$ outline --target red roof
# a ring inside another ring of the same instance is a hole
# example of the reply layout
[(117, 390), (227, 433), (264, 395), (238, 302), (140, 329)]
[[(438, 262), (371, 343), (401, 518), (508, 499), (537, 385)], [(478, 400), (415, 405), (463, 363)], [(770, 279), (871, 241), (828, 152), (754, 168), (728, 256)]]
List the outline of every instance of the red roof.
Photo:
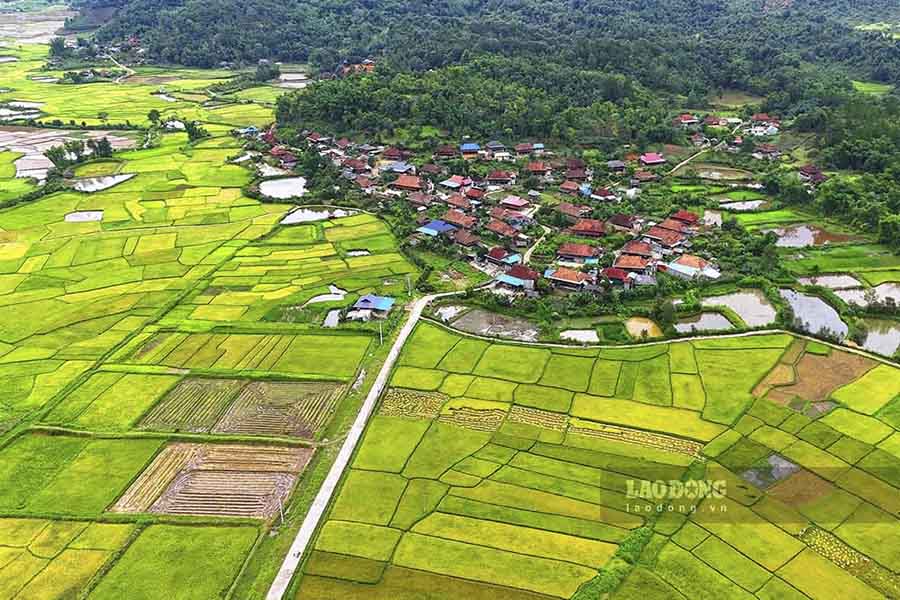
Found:
[(562, 202), (555, 208), (561, 213), (568, 216), (576, 218), (580, 218), (592, 211), (589, 206), (578, 206), (566, 202)]
[(399, 148), (391, 147), (384, 151), (383, 157), (390, 160), (400, 160), (402, 157), (402, 152)]
[(760, 153), (767, 154), (774, 154), (778, 152), (778, 148), (774, 145), (769, 143), (763, 143), (756, 145), (755, 150)]
[(524, 280), (536, 281), (539, 277), (539, 273), (522, 265), (516, 265), (512, 266), (507, 273), (509, 276)]
[(492, 260), (501, 261), (511, 254), (505, 249), (501, 247), (498, 246), (491, 248), (487, 255), (487, 257)]
[(429, 195), (422, 192), (415, 192), (409, 195), (408, 199), (411, 203), (415, 205), (425, 206), (429, 206), (434, 202), (434, 197)]
[(514, 175), (510, 172), (506, 171), (498, 171), (491, 172), (487, 177), (487, 181), (507, 182), (512, 180)]
[(619, 268), (613, 267), (609, 267), (602, 270), (601, 274), (611, 281), (619, 281), (625, 283), (628, 279), (628, 275), (627, 271)]
[(576, 235), (599, 236), (603, 236), (606, 232), (604, 222), (596, 219), (579, 219), (573, 226), (569, 228), (570, 232)]
[(671, 247), (676, 245), (686, 238), (678, 232), (656, 226), (650, 228), (645, 234), (646, 236), (659, 241), (663, 246)]
[(441, 173), (443, 169), (438, 165), (431, 163), (422, 166), (420, 170), (421, 172), (431, 174), (437, 174)]
[(348, 159), (343, 162), (343, 166), (348, 168), (354, 171), (359, 172), (365, 171), (369, 169), (369, 165), (366, 161), (359, 159)]
[(469, 216), (456, 209), (451, 209), (444, 214), (442, 218), (445, 222), (467, 229), (471, 228), (477, 223), (477, 219), (473, 216)]
[(467, 210), (471, 208), (471, 203), (463, 195), (459, 194), (452, 194), (447, 198), (446, 203), (451, 206), (464, 210)]
[(570, 158), (566, 160), (566, 165), (567, 169), (583, 169), (586, 167), (586, 163), (582, 159), (576, 158)]
[(668, 218), (658, 224), (658, 227), (669, 230), (681, 233), (686, 233), (688, 230), (688, 226), (683, 222), (672, 218)]
[(484, 190), (477, 188), (472, 187), (468, 189), (465, 194), (465, 196), (473, 200), (480, 200), (485, 194)]
[(568, 193), (578, 193), (580, 187), (578, 183), (573, 181), (566, 181), (560, 185), (560, 191)]
[(686, 113), (681, 115), (677, 119), (680, 123), (685, 124), (695, 123), (699, 122), (696, 116)]
[(360, 175), (354, 180), (357, 185), (361, 188), (365, 189), (373, 186), (374, 182), (370, 178)]
[(515, 237), (518, 233), (518, 231), (506, 223), (497, 219), (493, 219), (486, 227), (486, 229), (498, 235), (505, 237)]
[(617, 213), (609, 217), (607, 222), (615, 226), (627, 229), (632, 229), (635, 225), (636, 221), (636, 217), (632, 215), (626, 215), (621, 213)]
[(406, 190), (419, 191), (422, 189), (423, 185), (419, 177), (408, 175), (400, 175), (396, 181), (392, 185), (397, 188)]
[(636, 171), (634, 174), (634, 178), (641, 182), (653, 181), (657, 179), (657, 175), (651, 172), (645, 171)]
[(453, 237), (455, 242), (463, 246), (474, 246), (480, 242), (480, 237), (464, 229), (461, 229), (456, 231)]
[(548, 275), (550, 279), (560, 281), (567, 283), (579, 285), (589, 281), (589, 276), (585, 273), (564, 267), (558, 267)]
[(573, 169), (568, 169), (565, 175), (566, 178), (572, 180), (583, 180), (587, 178), (586, 170), (579, 168)]
[(705, 269), (710, 263), (704, 259), (698, 256), (689, 254), (684, 254), (674, 261), (676, 263), (683, 266), (694, 268), (700, 270)]
[(440, 146), (437, 150), (436, 154), (442, 156), (454, 156), (457, 154), (457, 150), (455, 146), (449, 145), (443, 145), (445, 146)]
[(520, 154), (527, 154), (533, 152), (533, 145), (530, 143), (522, 143), (515, 146), (515, 151)]
[(628, 241), (621, 249), (622, 254), (630, 254), (642, 256), (652, 256), (652, 248), (649, 243), (636, 240)]
[(552, 170), (549, 164), (541, 161), (527, 163), (526, 170), (531, 173), (546, 173)]
[(335, 142), (335, 143), (339, 148), (344, 149), (350, 146), (351, 144), (350, 140), (346, 138), (342, 138)]
[(597, 249), (589, 245), (576, 243), (566, 242), (561, 245), (557, 252), (557, 256), (569, 256), (581, 258), (591, 258), (597, 255)]
[(681, 209), (677, 211), (671, 215), (671, 218), (677, 220), (684, 222), (691, 225), (696, 224), (699, 220), (699, 216), (696, 214), (686, 210)]
[(649, 266), (650, 262), (647, 258), (639, 256), (627, 254), (621, 254), (616, 260), (613, 266), (618, 269), (644, 271)]

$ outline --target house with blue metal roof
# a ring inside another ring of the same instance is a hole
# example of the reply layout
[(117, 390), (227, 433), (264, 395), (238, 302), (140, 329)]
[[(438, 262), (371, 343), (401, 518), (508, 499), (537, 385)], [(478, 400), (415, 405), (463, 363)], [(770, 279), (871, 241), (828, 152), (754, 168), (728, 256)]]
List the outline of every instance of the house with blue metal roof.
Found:
[(371, 294), (368, 294), (359, 298), (353, 306), (353, 309), (347, 315), (348, 319), (352, 320), (369, 321), (372, 317), (379, 318), (386, 318), (395, 303), (395, 299), (390, 297), (384, 297)]
[(474, 154), (479, 152), (481, 148), (478, 143), (468, 142), (469, 143), (464, 143), (460, 145), (460, 152), (464, 154)]
[(417, 229), (416, 231), (430, 237), (436, 237), (443, 234), (451, 233), (457, 230), (458, 228), (442, 220), (434, 220)]

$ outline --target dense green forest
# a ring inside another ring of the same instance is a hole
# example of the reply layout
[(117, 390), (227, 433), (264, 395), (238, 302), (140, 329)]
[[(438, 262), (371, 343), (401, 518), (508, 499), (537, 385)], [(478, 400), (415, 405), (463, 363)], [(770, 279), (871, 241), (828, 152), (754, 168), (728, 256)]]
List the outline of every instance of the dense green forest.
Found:
[(560, 65), (584, 69), (610, 70), (633, 77), (648, 86), (684, 93), (716, 86), (768, 91), (771, 71), (812, 62), (855, 69), (878, 81), (900, 81), (900, 55), (893, 41), (879, 33), (854, 31), (854, 23), (900, 15), (900, 7), (887, 0), (804, 0), (786, 3), (792, 8), (774, 9), (770, 0), (644, 0), (635, 3), (616, 0), (429, 0), (313, 0), (289, 2), (270, 0), (76, 0), (81, 7), (118, 6), (122, 8), (98, 34), (101, 40), (137, 34), (155, 59), (207, 67), (223, 61), (254, 61), (261, 58), (308, 62), (326, 71), (342, 62), (374, 55), (416, 71), (462, 62), (472, 54), (491, 53), (543, 61), (550, 57)]

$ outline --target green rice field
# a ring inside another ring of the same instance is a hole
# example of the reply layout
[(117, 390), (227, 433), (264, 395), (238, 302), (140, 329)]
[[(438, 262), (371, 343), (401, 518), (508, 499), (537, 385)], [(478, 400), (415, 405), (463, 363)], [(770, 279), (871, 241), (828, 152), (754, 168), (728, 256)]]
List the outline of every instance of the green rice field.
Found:
[[(896, 380), (900, 370), (836, 350), (828, 352), (787, 335), (762, 335), (600, 350), (508, 345), (466, 337), (425, 322), (407, 343), (388, 390), (304, 564), (294, 598), (421, 598), (524, 598), (742, 598), (828, 598), (844, 593), (863, 598), (886, 598), (897, 592), (899, 555), (876, 541), (898, 528), (897, 470), (883, 467), (897, 460), (896, 385), (868, 397), (876, 382)], [(635, 497), (631, 487), (642, 480), (718, 481), (727, 492), (675, 499), (665, 494)], [(837, 408), (821, 418), (816, 408), (828, 400)], [(823, 383), (819, 369), (841, 372)], [(777, 464), (791, 464), (787, 474), (774, 469)]]

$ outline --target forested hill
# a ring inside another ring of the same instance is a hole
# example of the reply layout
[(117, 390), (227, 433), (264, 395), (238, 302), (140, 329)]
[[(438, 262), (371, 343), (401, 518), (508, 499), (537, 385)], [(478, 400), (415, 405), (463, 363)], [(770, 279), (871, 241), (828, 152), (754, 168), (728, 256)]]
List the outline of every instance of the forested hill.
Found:
[(262, 58), (307, 62), (328, 71), (343, 61), (375, 55), (405, 69), (422, 70), (459, 62), (474, 54), (487, 53), (546, 60), (578, 68), (610, 70), (634, 77), (647, 85), (690, 94), (691, 87), (728, 86), (751, 87), (762, 72), (784, 65), (839, 64), (873, 80), (900, 82), (900, 54), (896, 42), (876, 33), (854, 31), (854, 22), (881, 21), (900, 11), (894, 0), (643, 0), (639, 2), (613, 0), (227, 0), (75, 0), (81, 6), (120, 6), (113, 20), (99, 30), (100, 39), (115, 39), (137, 34), (156, 60), (209, 67), (223, 61), (250, 62)]

